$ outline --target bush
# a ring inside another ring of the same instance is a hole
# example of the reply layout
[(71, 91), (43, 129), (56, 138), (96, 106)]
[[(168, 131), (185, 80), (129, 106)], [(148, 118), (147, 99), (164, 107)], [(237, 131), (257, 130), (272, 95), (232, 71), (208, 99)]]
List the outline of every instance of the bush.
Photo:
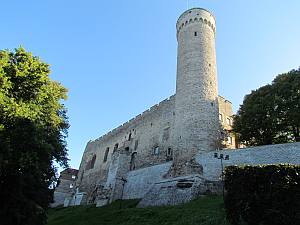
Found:
[(300, 224), (300, 166), (292, 165), (266, 165), (264, 166), (243, 166), (245, 167), (231, 166), (227, 167), (225, 171), (225, 188), (227, 192), (225, 198), (225, 207), (228, 220), (234, 225), (239, 225), (244, 223), (250, 225), (283, 225)]

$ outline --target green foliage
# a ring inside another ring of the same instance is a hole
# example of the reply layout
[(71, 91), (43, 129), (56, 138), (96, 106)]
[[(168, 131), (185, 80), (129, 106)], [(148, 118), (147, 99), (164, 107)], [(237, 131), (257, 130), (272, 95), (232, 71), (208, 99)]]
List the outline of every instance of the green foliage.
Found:
[(65, 139), (67, 134), (68, 122), (66, 116), (66, 109), (60, 101), (66, 99), (66, 89), (58, 83), (51, 80), (49, 77), (50, 72), (49, 65), (45, 63), (20, 47), (13, 52), (7, 51), (0, 51), (0, 200), (0, 220), (2, 225), (40, 225), (45, 224), (46, 219), (46, 215), (45, 211), (52, 200), (53, 191), (48, 188), (55, 176), (55, 167), (52, 165), (54, 160), (63, 166), (67, 166), (67, 153)]
[(300, 224), (300, 166), (286, 165), (268, 165), (264, 166), (247, 166), (243, 167), (231, 166), (226, 168), (225, 173), (225, 188), (227, 192), (225, 199), (225, 207), (228, 220), (232, 222), (232, 224), (237, 225), (243, 223), (250, 225), (283, 225)]
[(300, 141), (299, 134), (300, 136), (300, 69), (296, 70), (293, 70), (285, 74), (278, 75), (274, 80), (272, 84), (264, 86), (256, 90), (251, 92), (251, 94), (245, 96), (243, 103), (234, 119), (233, 130), (239, 134), (239, 140), (246, 143), (247, 145), (254, 146), (272, 144)]
[(122, 201), (122, 209), (120, 209), (120, 203), (119, 201), (107, 206), (100, 208), (96, 208), (93, 206), (84, 206), (69, 208), (58, 208), (49, 210), (49, 220), (48, 225), (230, 225), (226, 222), (222, 198), (218, 196), (210, 196), (208, 197), (204, 197), (186, 204), (178, 206), (140, 208), (135, 208), (137, 202), (133, 200), (126, 201)]

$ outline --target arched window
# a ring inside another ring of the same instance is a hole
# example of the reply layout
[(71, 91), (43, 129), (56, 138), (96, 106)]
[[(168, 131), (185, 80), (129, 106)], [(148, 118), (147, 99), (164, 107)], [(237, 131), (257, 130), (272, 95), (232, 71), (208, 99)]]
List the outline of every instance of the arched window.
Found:
[(95, 164), (96, 159), (96, 155), (94, 155), (91, 161), (91, 163), (90, 168), (93, 169)]
[(108, 157), (109, 151), (109, 147), (106, 148), (108, 149), (106, 149), (103, 162), (106, 162)]

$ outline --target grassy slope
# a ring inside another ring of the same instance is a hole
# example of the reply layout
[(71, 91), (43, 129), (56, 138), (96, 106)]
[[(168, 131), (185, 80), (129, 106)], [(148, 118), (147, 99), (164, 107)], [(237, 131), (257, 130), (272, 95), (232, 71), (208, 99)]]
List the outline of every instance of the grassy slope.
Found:
[(137, 201), (128, 201), (122, 202), (122, 209), (120, 209), (120, 202), (116, 202), (111, 205), (101, 208), (96, 208), (92, 206), (50, 209), (48, 214), (49, 218), (48, 225), (197, 225), (228, 225), (225, 220), (225, 217), (222, 197), (211, 196), (210, 197), (206, 197), (196, 200), (184, 205), (169, 207), (154, 207), (142, 209), (138, 208), (135, 208)]

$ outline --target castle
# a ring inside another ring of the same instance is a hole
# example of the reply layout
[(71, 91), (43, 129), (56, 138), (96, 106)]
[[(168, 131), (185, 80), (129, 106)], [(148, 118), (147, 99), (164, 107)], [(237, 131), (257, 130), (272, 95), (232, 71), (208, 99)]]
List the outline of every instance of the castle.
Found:
[[(221, 188), (219, 180), (221, 172), (218, 163), (213, 157), (213, 152), (219, 148), (221, 129), (222, 125), (230, 134), (224, 144), (230, 149), (238, 148), (236, 139), (230, 132), (232, 121), (232, 106), (230, 102), (218, 94), (217, 70), (215, 40), (216, 34), (216, 24), (215, 17), (207, 10), (200, 8), (193, 8), (183, 13), (179, 18), (176, 25), (178, 46), (177, 67), (176, 93), (172, 96), (96, 140), (88, 143), (84, 152), (72, 196), (68, 196), (64, 201), (64, 205), (95, 204), (101, 206), (118, 199), (142, 199), (139, 206), (173, 204), (177, 204), (188, 201), (205, 193), (219, 193)], [(294, 159), (287, 159), (282, 155), (276, 158), (272, 157), (269, 146), (260, 149), (227, 150), (223, 153), (233, 154), (232, 161), (228, 164), (251, 164), (262, 163), (266, 158), (268, 162), (293, 162)], [(294, 155), (299, 146), (292, 143), (289, 147), (275, 146), (272, 151), (282, 152), (283, 148), (288, 148)]]

